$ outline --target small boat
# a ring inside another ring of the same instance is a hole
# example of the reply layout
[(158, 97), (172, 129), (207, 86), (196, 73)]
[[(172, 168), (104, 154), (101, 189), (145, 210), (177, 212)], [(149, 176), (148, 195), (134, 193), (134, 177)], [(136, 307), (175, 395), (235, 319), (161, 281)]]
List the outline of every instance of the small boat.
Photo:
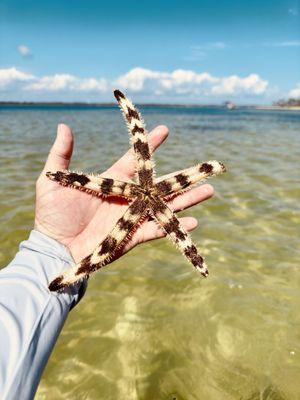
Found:
[(225, 103), (225, 107), (229, 110), (233, 110), (237, 108), (236, 104), (230, 101), (226, 102)]

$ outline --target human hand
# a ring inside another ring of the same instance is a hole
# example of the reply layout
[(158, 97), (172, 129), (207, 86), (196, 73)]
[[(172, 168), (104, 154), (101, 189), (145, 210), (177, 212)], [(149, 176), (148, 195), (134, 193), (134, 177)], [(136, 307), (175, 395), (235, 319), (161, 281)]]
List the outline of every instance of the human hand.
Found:
[[(47, 171), (65, 170), (69, 168), (74, 144), (73, 134), (67, 125), (59, 124), (57, 132), (57, 137), (51, 149), (44, 168), (37, 181), (36, 190), (36, 200), (35, 229), (64, 244), (69, 250), (77, 263), (93, 251), (96, 246), (106, 237), (128, 206), (126, 201), (107, 198), (98, 198), (75, 189), (64, 187), (50, 180), (46, 176)], [(206, 184), (179, 195), (169, 202), (169, 206), (175, 211), (182, 210), (199, 203), (213, 196), (213, 186)], [(131, 148), (126, 154), (101, 175), (105, 177), (126, 181), (130, 181), (134, 175), (134, 155)], [(145, 221), (123, 248), (121, 254), (123, 254), (138, 244), (166, 236), (154, 221)], [(149, 135), (149, 144), (153, 151), (162, 144), (169, 134), (166, 126), (157, 126)], [(186, 230), (191, 231), (197, 227), (197, 219), (190, 217), (184, 217), (179, 220)]]

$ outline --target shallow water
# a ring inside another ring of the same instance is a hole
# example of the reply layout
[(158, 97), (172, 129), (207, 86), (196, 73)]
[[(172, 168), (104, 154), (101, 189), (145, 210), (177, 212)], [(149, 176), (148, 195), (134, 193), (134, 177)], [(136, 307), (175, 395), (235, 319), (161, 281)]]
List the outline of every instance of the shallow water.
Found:
[[(90, 279), (88, 291), (79, 305), (71, 312), (46, 369), (36, 399), (102, 399), (233, 400), (300, 399), (299, 248), (298, 244), (300, 213), (299, 200), (300, 113), (285, 111), (270, 111), (206, 109), (165, 109), (151, 108), (143, 113), (149, 129), (161, 123), (168, 125), (171, 132), (169, 140), (155, 153), (158, 175), (189, 166), (199, 161), (218, 159), (226, 163), (228, 174), (212, 179), (216, 192), (216, 197), (184, 213), (199, 218), (199, 228), (192, 235), (205, 257), (212, 274), (204, 281), (166, 239), (137, 248)], [(71, 125), (76, 135), (76, 148), (71, 167), (86, 171), (104, 170), (128, 148), (127, 135), (118, 109), (93, 109), (89, 110), (57, 108), (53, 109), (1, 109), (0, 114), (0, 222), (0, 265), (5, 266), (17, 251), (18, 243), (27, 236), (33, 224), (34, 206), (34, 185), (54, 136), (57, 123), (62, 121)]]

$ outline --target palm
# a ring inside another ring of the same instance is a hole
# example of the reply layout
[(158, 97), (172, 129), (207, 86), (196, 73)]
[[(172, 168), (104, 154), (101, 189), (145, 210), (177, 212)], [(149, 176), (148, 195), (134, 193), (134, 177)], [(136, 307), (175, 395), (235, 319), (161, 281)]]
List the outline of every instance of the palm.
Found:
[[(37, 211), (36, 220), (40, 226), (47, 226), (53, 237), (71, 249), (73, 256), (80, 259), (89, 253), (106, 235), (124, 211), (127, 203), (114, 200), (107, 200), (90, 196), (85, 193), (59, 186), (45, 177), (41, 178), (40, 184), (37, 193)], [(110, 174), (103, 174), (107, 176)]]
[[(60, 186), (46, 178), (45, 171), (50, 170), (67, 169), (72, 155), (73, 139), (70, 129), (66, 125), (61, 125), (59, 134), (53, 146), (44, 169), (37, 183), (37, 193), (35, 227), (40, 231), (55, 239), (68, 247), (76, 263), (88, 255), (95, 247), (109, 232), (124, 212), (127, 206), (126, 202), (121, 200), (96, 198), (79, 191)], [(212, 195), (213, 191), (210, 185), (203, 185), (175, 198), (171, 205), (174, 210), (183, 209), (204, 200)], [(109, 177), (125, 181), (130, 181), (134, 173), (134, 159), (130, 150), (107, 171), (102, 176)], [(125, 246), (123, 253), (141, 242), (164, 236), (163, 232), (152, 222), (146, 222), (133, 236), (129, 243)], [(155, 150), (164, 140), (168, 133), (166, 127), (157, 127), (150, 136), (150, 143)], [(194, 229), (197, 224), (195, 218), (182, 218), (182, 222), (188, 230)]]

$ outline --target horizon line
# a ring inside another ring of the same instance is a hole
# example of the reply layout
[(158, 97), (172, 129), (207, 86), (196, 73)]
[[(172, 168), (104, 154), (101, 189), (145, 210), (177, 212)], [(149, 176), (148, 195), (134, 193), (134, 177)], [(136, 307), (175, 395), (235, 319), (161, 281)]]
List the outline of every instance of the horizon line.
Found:
[[(96, 106), (113, 107), (118, 108), (117, 104), (113, 102), (96, 102), (74, 101), (18, 101), (0, 100), (0, 105), (36, 105), (66, 105), (73, 106), (77, 105), (84, 106)], [(142, 107), (182, 107), (193, 108), (210, 107), (226, 107), (227, 100), (220, 103), (204, 103), (200, 104), (194, 103), (137, 103), (137, 106)], [(255, 104), (251, 103), (247, 104), (241, 104), (233, 103), (238, 107), (247, 107), (268, 106), (272, 106), (275, 104), (264, 104), (266, 103), (259, 104)]]

